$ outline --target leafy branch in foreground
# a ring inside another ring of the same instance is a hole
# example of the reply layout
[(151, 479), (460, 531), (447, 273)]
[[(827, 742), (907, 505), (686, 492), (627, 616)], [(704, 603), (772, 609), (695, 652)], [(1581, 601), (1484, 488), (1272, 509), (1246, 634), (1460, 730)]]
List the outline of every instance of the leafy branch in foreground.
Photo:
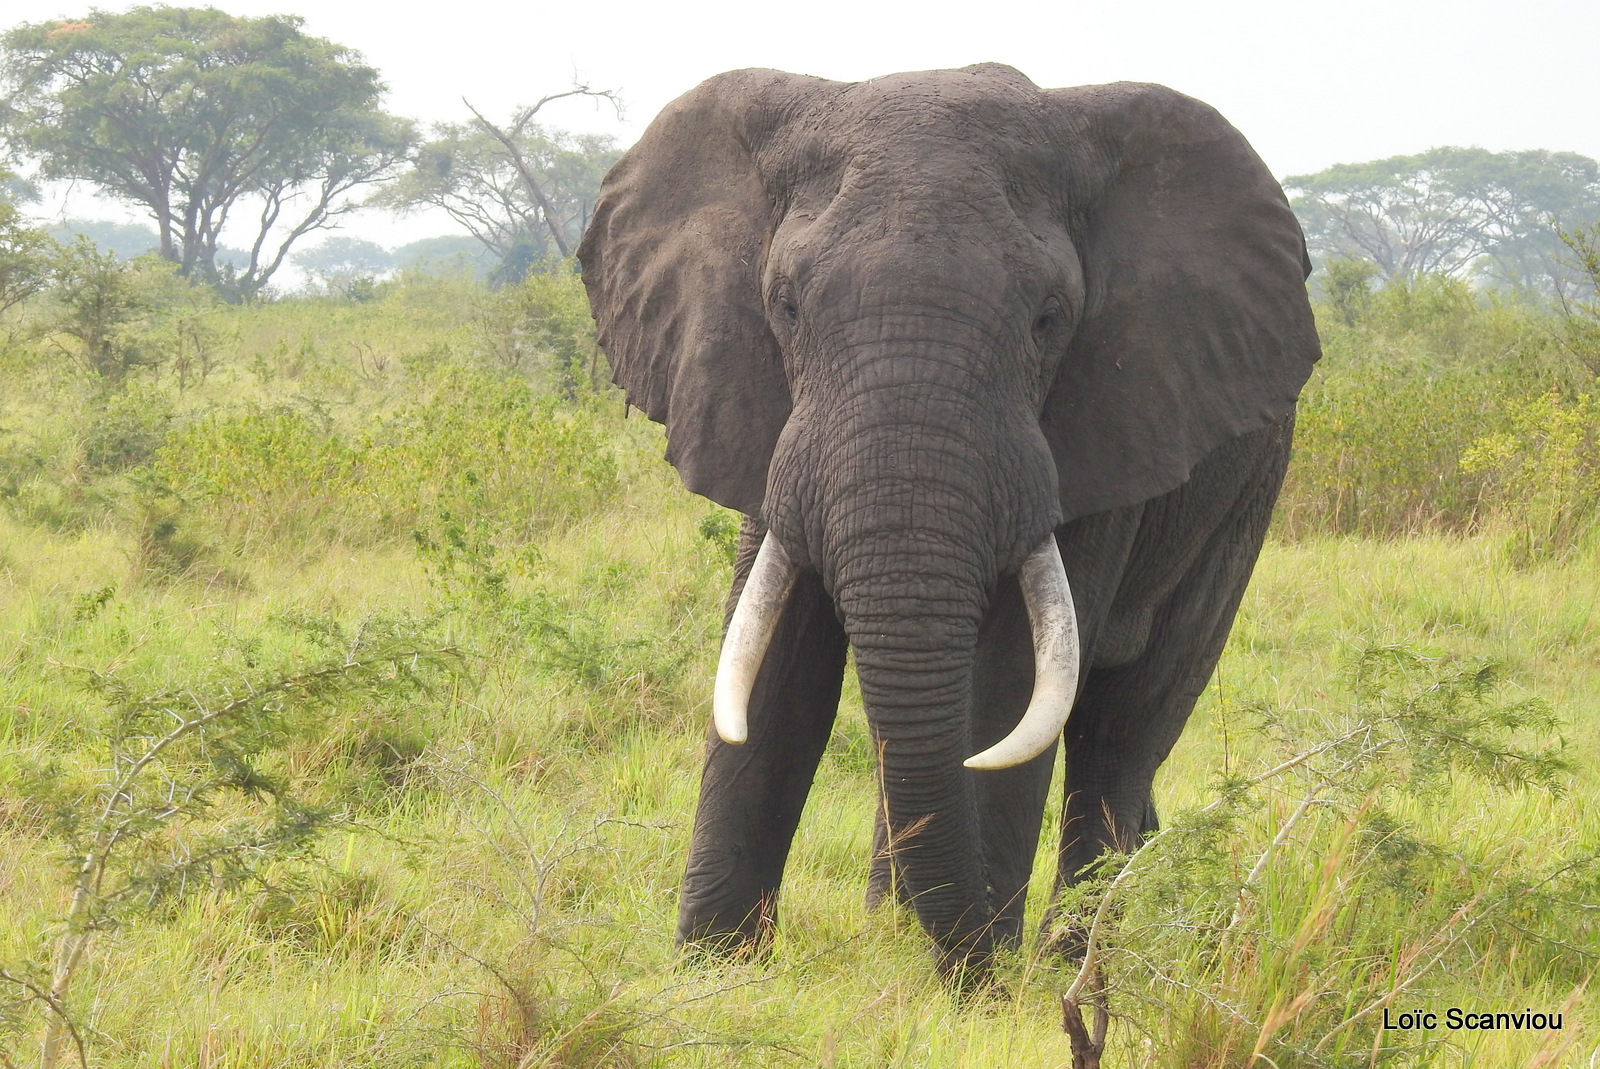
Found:
[[(83, 1060), (82, 1029), (71, 1020), (72, 984), (97, 933), (113, 931), (127, 914), (175, 900), (200, 888), (225, 888), (255, 880), (269, 861), (307, 853), (324, 830), (348, 822), (342, 811), (308, 797), (291, 779), (284, 758), (288, 744), (319, 732), (328, 711), (361, 702), (411, 697), (462, 673), (462, 656), (452, 647), (430, 643), (423, 627), (410, 619), (368, 619), (352, 632), (325, 618), (298, 617), (288, 621), (320, 654), (306, 666), (247, 675), (223, 669), (219, 652), (208, 676), (152, 692), (124, 676), (66, 665), (104, 710), (97, 730), (105, 748), (104, 766), (70, 773), (57, 763), (25, 771), (22, 790), (65, 845), (63, 863), (72, 891), (51, 967), (34, 966), (0, 977), (25, 991), (23, 1001), (42, 1004), (47, 1010), (39, 1065), (48, 1069), (60, 1063), (70, 1036)], [(244, 650), (247, 669), (257, 657), (254, 642)]]
[(638, 1067), (678, 1063), (675, 1057), (697, 1048), (728, 1053), (715, 1064), (775, 1064), (779, 1054), (803, 1062), (807, 1054), (791, 1046), (792, 1024), (781, 1012), (764, 1020), (735, 1017), (717, 1027), (683, 1013), (694, 1003), (716, 1003), (738, 988), (766, 984), (839, 951), (835, 943), (804, 959), (750, 974), (672, 975), (657, 989), (642, 969), (631, 939), (609, 941), (594, 915), (571, 908), (578, 888), (629, 864), (611, 833), (658, 836), (673, 828), (601, 815), (581, 817), (575, 812), (547, 823), (486, 769), (471, 747), (430, 755), (429, 772), (451, 802), (454, 844), (474, 858), (470, 885), (482, 908), (475, 914), (450, 913), (438, 929), (417, 920), (433, 940), (492, 981), (484, 990), (467, 983), (434, 997), (449, 1013), (425, 1035), (432, 1053), (441, 1048), (460, 1051), (476, 1066)]
[(1600, 852), (1552, 856), (1563, 844), (1506, 844), (1471, 853), (1430, 825), (1420, 801), (1438, 801), (1451, 780), (1469, 776), (1494, 789), (1559, 796), (1573, 767), (1551, 708), (1538, 698), (1505, 696), (1499, 666), (1430, 656), (1402, 646), (1376, 646), (1355, 657), (1348, 677), (1349, 705), (1333, 712), (1263, 710), (1262, 729), (1283, 758), (1260, 774), (1224, 778), (1210, 803), (1182, 814), (1079, 899), (1084, 959), (1061, 1002), (1077, 1068), (1099, 1066), (1115, 991), (1165, 1019), (1149, 1036), (1180, 1064), (1332, 1065), (1359, 1055), (1374, 1065), (1415, 1054), (1405, 1033), (1377, 1029), (1377, 1015), (1403, 994), (1414, 998), (1445, 975), (1479, 975), (1492, 958), (1542, 963), (1542, 980), (1580, 983), (1596, 964), (1594, 916), (1573, 903), (1588, 901), (1600, 872)]

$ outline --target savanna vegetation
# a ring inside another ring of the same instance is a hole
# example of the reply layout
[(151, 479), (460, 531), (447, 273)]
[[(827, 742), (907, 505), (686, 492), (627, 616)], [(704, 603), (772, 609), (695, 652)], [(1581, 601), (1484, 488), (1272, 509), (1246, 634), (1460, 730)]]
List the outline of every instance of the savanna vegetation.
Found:
[[(1007, 964), (1005, 991), (959, 1003), (935, 978), (914, 920), (863, 911), (874, 763), (858, 701), (847, 697), (794, 857), (772, 954), (756, 962), (683, 961), (669, 942), (730, 560), (733, 517), (684, 493), (661, 460), (661, 435), (610, 392), (575, 275), (560, 266), (494, 290), (466, 277), (400, 276), (365, 295), (228, 305), (155, 260), (118, 261), (77, 245), (8, 313), (0, 435), (0, 852), (0, 962), (8, 1064), (31, 1064), (46, 1041), (57, 1064), (174, 1065), (1069, 1064), (1059, 1002), (1075, 969), (1024, 951)], [(1279, 1065), (1580, 1064), (1595, 1044), (1587, 983), (1597, 963), (1600, 615), (1594, 321), (1477, 295), (1462, 282), (1432, 276), (1379, 288), (1350, 282), (1318, 309), (1328, 354), (1305, 396), (1295, 462), (1274, 533), (1220, 669), (1158, 788), (1168, 827), (1114, 885), (1101, 930), (1112, 1014), (1109, 1064), (1245, 1065), (1258, 1052)], [(1562, 1013), (1561, 1032), (1385, 1032), (1382, 1013), (1454, 1006)], [(1072, 899), (1081, 917), (1100, 910), (1104, 883)]]
[[(1290, 479), (1230, 645), (1156, 791), (1165, 829), (1068, 898), (1064, 915), (1088, 929), (1089, 972), (1026, 947), (1003, 961), (1001, 988), (960, 996), (938, 981), (914, 917), (863, 909), (875, 787), (871, 740), (851, 684), (798, 837), (770, 954), (732, 962), (680, 957), (671, 941), (737, 518), (686, 493), (661, 459), (662, 435), (614, 393), (566, 248), (579, 233), (610, 146), (538, 128), (532, 107), (500, 126), (481, 116), (413, 145), (389, 204), (455, 209), (495, 266), (419, 269), (350, 240), (305, 257), (316, 291), (275, 297), (255, 260), (228, 271), (200, 207), (131, 259), (83, 237), (57, 244), (21, 214), (25, 184), (0, 183), (0, 1066), (1071, 1066), (1063, 1004), (1081, 1037), (1107, 1027), (1107, 1066), (1585, 1066), (1600, 1044), (1592, 982), (1600, 955), (1600, 231), (1568, 226), (1547, 282), (1494, 286), (1493, 243), (1460, 261), (1394, 270), (1329, 236), (1315, 288), (1326, 356), (1304, 394)], [(1359, 185), (1421, 189), (1432, 206), (1519, 161), (1440, 156), (1424, 190), (1415, 159), (1296, 188), (1338, 209)], [(305, 72), (343, 64), (358, 112), (376, 75), (288, 20), (239, 20), (239, 50), (302, 49)], [(64, 40), (119, 49), (113, 29), (76, 24), (6, 37), (14, 62), (55, 62)], [(150, 70), (210, 69), (200, 12), (143, 55)], [(1449, 1029), (1450, 1010), (1561, 1015), (1559, 1030)], [(1049, 814), (1030, 909), (1042, 914), (1058, 828)], [(1435, 1030), (1384, 1027), (1417, 1010), (1440, 1015)]]

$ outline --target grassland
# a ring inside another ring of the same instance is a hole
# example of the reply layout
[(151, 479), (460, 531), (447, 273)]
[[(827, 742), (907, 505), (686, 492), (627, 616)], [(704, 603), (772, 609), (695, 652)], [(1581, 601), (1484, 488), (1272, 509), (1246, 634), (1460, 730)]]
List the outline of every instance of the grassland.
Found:
[[(923, 935), (905, 914), (864, 910), (874, 766), (858, 698), (848, 693), (795, 846), (771, 954), (737, 963), (683, 959), (670, 944), (729, 567), (729, 516), (684, 492), (662, 461), (660, 432), (601, 388), (570, 279), (495, 295), (441, 280), (395, 283), (369, 304), (310, 299), (207, 312), (206, 376), (159, 362), (112, 388), (72, 364), (70, 342), (19, 335), (0, 361), (0, 968), (26, 983), (0, 986), (0, 1065), (35, 1064), (49, 1011), (39, 1000), (64, 933), (89, 936), (64, 1008), (96, 1066), (1070, 1066), (1059, 1001), (1076, 969), (1026, 948), (1003, 962), (1003, 990), (960, 1001), (934, 978)], [(1384, 297), (1357, 322), (1324, 324), (1330, 358), (1308, 391), (1294, 476), (1223, 661), (1156, 788), (1168, 832), (1142, 855), (1109, 914), (1110, 1066), (1582, 1066), (1600, 1049), (1592, 978), (1600, 953), (1600, 545), (1594, 534), (1593, 376), (1562, 352), (1558, 321), (1437, 288)], [(303, 687), (263, 713), (257, 730), (154, 762), (149, 798), (204, 785), (145, 820), (107, 860), (102, 902), (70, 927), (74, 870), (117, 747), (136, 750), (161, 731), (126, 712), (136, 698), (161, 711), (261, 688), (347, 653), (384, 628), (420, 649), (453, 651), (434, 671), (377, 673), (323, 699)], [(1562, 1031), (1383, 1031), (1382, 1011), (1560, 1011)], [(310, 814), (299, 838), (264, 836), (288, 797)], [(1321, 756), (1252, 786), (1250, 778), (1322, 746)], [(1040, 915), (1051, 872), (1041, 857), (1030, 910)], [(1091, 914), (1104, 884), (1068, 904)]]

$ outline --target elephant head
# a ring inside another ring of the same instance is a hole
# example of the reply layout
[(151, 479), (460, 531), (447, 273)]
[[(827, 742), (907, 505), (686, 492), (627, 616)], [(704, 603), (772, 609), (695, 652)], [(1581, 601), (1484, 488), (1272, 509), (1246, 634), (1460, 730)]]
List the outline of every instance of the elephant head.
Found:
[(991, 64), (848, 84), (755, 69), (717, 76), (670, 104), (607, 177), (579, 255), (602, 345), (630, 403), (667, 427), (668, 455), (689, 489), (754, 518), (767, 533), (730, 627), (719, 682), (717, 729), (729, 743), (742, 742), (745, 700), (794, 576), (814, 572), (853, 648), (867, 716), (880, 749), (889, 827), (914, 833), (900, 863), (924, 927), (956, 958), (983, 946), (987, 907), (974, 799), (970, 711), (974, 644), (1000, 579), (1023, 572), (1034, 623), (1038, 690), (1018, 732), (973, 763), (980, 769), (1018, 763), (1054, 745), (1078, 681), (1071, 600), (1051, 533), (1068, 521), (1154, 498), (1179, 486), (1208, 452), (1290, 413), (1318, 351), (1304, 291), (1305, 243), (1280, 188), (1243, 138), (1211, 108), (1165, 88), (1137, 83), (1043, 91), (1014, 69)]

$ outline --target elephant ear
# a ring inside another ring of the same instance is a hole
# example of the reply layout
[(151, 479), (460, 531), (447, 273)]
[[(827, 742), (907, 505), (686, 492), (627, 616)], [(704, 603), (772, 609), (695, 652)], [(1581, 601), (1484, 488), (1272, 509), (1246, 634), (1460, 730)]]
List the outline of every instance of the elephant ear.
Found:
[(607, 175), (578, 254), (601, 345), (628, 402), (668, 428), (667, 457), (690, 490), (751, 516), (760, 513), (770, 456), (792, 406), (779, 348), (767, 325), (761, 289), (763, 259), (775, 212), (752, 154), (776, 123), (784, 101), (813, 80), (771, 71), (734, 71), (711, 79), (668, 105)]
[[(1086, 284), (1086, 308), (1046, 400), (1042, 421), (1059, 473), (1065, 520), (1152, 498), (1182, 484), (1198, 460), (1228, 440), (1289, 415), (1320, 351), (1304, 283), (1309, 267), (1303, 235), (1277, 182), (1242, 136), (1211, 107), (1160, 86), (1124, 83), (1046, 92), (1065, 157), (1069, 226), (1079, 247)], [(1093, 174), (1085, 174), (1083, 160), (1095, 161)]]

